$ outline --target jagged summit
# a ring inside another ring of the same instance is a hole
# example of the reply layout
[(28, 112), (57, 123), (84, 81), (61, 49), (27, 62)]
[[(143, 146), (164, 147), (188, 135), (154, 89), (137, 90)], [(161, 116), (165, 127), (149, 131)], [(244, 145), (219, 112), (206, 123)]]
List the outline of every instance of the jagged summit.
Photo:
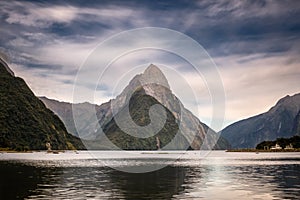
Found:
[(287, 95), (278, 101), (276, 105), (283, 104), (291, 104), (295, 102), (299, 102), (300, 100), (300, 93), (296, 94), (295, 94), (291, 96), (289, 95)]
[(151, 63), (145, 70), (144, 73), (145, 74), (161, 73), (163, 75), (162, 71), (155, 65)]
[(151, 63), (146, 69), (144, 72), (144, 73), (151, 72), (160, 71), (158, 72), (162, 73), (160, 69), (155, 65)]
[(112, 100), (112, 103), (116, 109), (117, 110), (129, 102), (131, 96), (135, 91), (141, 89), (142, 87), (146, 94), (151, 96), (155, 98), (160, 102), (164, 102), (163, 105), (167, 106), (168, 102), (169, 101), (163, 101), (167, 99), (168, 98), (164, 96), (167, 94), (171, 95), (170, 94), (172, 93), (169, 85), (167, 79), (163, 73), (156, 65), (152, 64), (150, 64), (145, 70), (142, 74), (139, 74), (134, 77), (121, 93), (121, 94), (116, 97), (116, 98)]
[[(150, 64), (143, 73), (136, 75), (116, 98), (112, 99), (96, 108), (96, 113), (97, 119), (92, 118), (95, 114), (89, 115), (89, 111), (77, 107), (78, 116), (80, 116), (80, 123), (77, 129), (80, 136), (83, 137), (91, 149), (115, 149), (114, 144), (122, 149), (139, 150), (152, 150), (156, 149), (157, 137), (159, 138), (161, 148), (172, 149), (209, 149), (213, 148), (220, 149), (226, 149), (229, 145), (222, 138), (218, 141), (217, 134), (207, 126), (199, 121), (200, 120), (184, 107), (181, 101), (172, 92), (169, 86), (167, 79), (161, 70), (156, 65)], [(160, 112), (151, 112), (153, 105), (159, 106), (166, 111), (166, 122), (163, 124), (163, 120), (157, 122), (158, 126), (152, 126), (151, 123), (156, 124), (155, 120), (149, 119), (163, 119)], [(62, 111), (61, 118), (68, 124), (71, 120)], [(143, 136), (155, 133), (157, 134), (148, 138), (140, 137), (134, 137), (127, 133)], [(156, 127), (159, 127), (163, 125), (160, 131), (156, 133)], [(60, 111), (59, 108), (51, 107), (55, 112)], [(70, 128), (75, 124), (66, 126)]]
[(171, 88), (170, 87), (168, 83), (167, 79), (163, 73), (156, 65), (152, 64), (150, 64), (146, 69), (142, 75), (140, 76), (140, 80), (142, 84), (157, 84), (163, 86), (167, 88)]

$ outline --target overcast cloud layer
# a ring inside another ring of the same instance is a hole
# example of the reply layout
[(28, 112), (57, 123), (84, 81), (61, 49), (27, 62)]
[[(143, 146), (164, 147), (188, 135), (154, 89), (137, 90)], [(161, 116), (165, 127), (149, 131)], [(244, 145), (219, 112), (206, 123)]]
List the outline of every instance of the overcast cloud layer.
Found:
[[(78, 70), (88, 56), (97, 45), (113, 35), (133, 28), (152, 27), (161, 27), (175, 30), (184, 33), (195, 40), (206, 49), (218, 67), (224, 86), (226, 97), (226, 118), (224, 126), (236, 121), (268, 110), (280, 98), (300, 92), (300, 57), (300, 1), (273, 1), (253, 0), (249, 1), (231, 0), (207, 1), (123, 1), (71, 1), (62, 3), (58, 1), (0, 1), (0, 53), (7, 55), (11, 67), (17, 76), (23, 77), (37, 96), (44, 96), (64, 101), (72, 101), (73, 84)], [(131, 71), (132, 58), (135, 64), (159, 63), (172, 67), (184, 77), (200, 97), (197, 102), (190, 102), (182, 97), (186, 107), (190, 108), (203, 121), (209, 123), (211, 111), (211, 105), (209, 93), (205, 85), (185, 62), (169, 54), (150, 51), (141, 51), (119, 60), (119, 73)], [(102, 87), (97, 89), (97, 98), (96, 103), (100, 104), (111, 98), (114, 85), (109, 82), (116, 79), (112, 76), (112, 80), (106, 80)], [(173, 83), (172, 77), (168, 77), (172, 88), (176, 94), (180, 95), (181, 87)], [(84, 86), (89, 90), (94, 90), (87, 81)], [(142, 42), (142, 38), (137, 38), (136, 42)], [(194, 110), (198, 109), (199, 113)]]

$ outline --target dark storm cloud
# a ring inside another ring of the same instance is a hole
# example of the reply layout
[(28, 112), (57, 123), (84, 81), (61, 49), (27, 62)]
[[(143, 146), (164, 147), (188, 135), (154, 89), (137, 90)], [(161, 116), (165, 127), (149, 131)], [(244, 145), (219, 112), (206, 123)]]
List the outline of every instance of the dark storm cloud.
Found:
[[(253, 111), (253, 106), (245, 104), (242, 100), (246, 94), (252, 94), (247, 99), (256, 98), (249, 102), (258, 101), (262, 106), (256, 106), (260, 111), (268, 99), (268, 105), (273, 105), (269, 101), (299, 90), (297, 82), (300, 78), (299, 66), (300, 40), (300, 1), (288, 0), (235, 0), (201, 1), (179, 0), (174, 1), (122, 0), (106, 0), (96, 1), (90, 0), (60, 1), (0, 1), (0, 51), (9, 55), (12, 63), (12, 69), (26, 79), (30, 80), (30, 84), (35, 85), (35, 93), (70, 101), (72, 81), (79, 67), (96, 45), (113, 35), (129, 29), (153, 26), (158, 27), (169, 28), (184, 33), (194, 39), (205, 48), (219, 66), (224, 80), (224, 85), (231, 90), (226, 92), (232, 120), (240, 114), (248, 117)], [(102, 100), (107, 99), (107, 93), (111, 86), (107, 83), (102, 87), (98, 88), (101, 93)], [(49, 84), (44, 84), (43, 80), (32, 74), (48, 77)], [(190, 69), (183, 66), (178, 66), (181, 72), (188, 73)], [(176, 65), (175, 61), (166, 56), (165, 61)], [(51, 88), (47, 85), (56, 85), (60, 86)], [(62, 91), (52, 92), (60, 87)], [(86, 83), (85, 87), (90, 88), (90, 83)], [(253, 91), (244, 90), (253, 87)], [(264, 98), (267, 92), (269, 99)], [(241, 105), (238, 108), (232, 105)]]
[[(1, 19), (3, 24), (6, 29), (16, 29), (13, 25), (22, 27), (23, 31), (29, 31), (28, 27), (41, 32), (59, 37), (66, 37), (66, 39), (86, 42), (88, 37), (96, 36), (104, 32), (115, 32), (123, 30), (145, 26), (154, 26), (171, 28), (185, 33), (195, 39), (214, 55), (226, 55), (238, 53), (244, 53), (281, 52), (288, 51), (294, 41), (299, 39), (298, 36), (300, 32), (300, 7), (298, 1), (234, 1), (222, 0), (220, 1), (172, 1), (174, 2), (164, 1), (157, 2), (151, 1), (103, 1), (99, 2), (95, 1), (71, 1), (67, 3), (40, 1), (37, 3), (32, 3), (28, 1), (6, 4), (2, 8), (4, 15)], [(21, 37), (23, 36), (12, 33), (3, 32), (3, 38)], [(78, 37), (79, 34), (82, 38)]]
[(201, 4), (205, 13), (197, 19), (205, 19), (205, 25), (191, 26), (187, 33), (208, 48), (211, 53), (216, 55), (223, 54), (229, 55), (232, 54), (243, 54), (256, 53), (281, 52), (288, 51), (292, 45), (294, 41), (299, 41), (300, 13), (300, 6), (299, 2), (291, 1), (217, 1), (218, 3)]
[(40, 69), (44, 69), (57, 70), (61, 70), (62, 68), (62, 66), (60, 65), (42, 64), (29, 64), (31, 65), (26, 65), (26, 67)]

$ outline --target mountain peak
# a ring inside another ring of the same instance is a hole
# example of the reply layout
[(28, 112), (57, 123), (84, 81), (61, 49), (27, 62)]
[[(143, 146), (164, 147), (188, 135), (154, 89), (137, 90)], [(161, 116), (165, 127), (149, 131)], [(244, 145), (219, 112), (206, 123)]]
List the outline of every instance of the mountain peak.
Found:
[[(157, 137), (160, 142), (160, 146), (167, 149), (185, 149), (189, 147), (192, 149), (212, 149), (210, 148), (222, 149), (229, 148), (227, 142), (221, 139), (221, 142), (217, 141), (217, 134), (207, 126), (201, 123), (200, 120), (184, 107), (180, 100), (172, 93), (167, 80), (162, 71), (156, 66), (151, 63), (144, 72), (135, 76), (117, 97), (101, 105), (97, 109), (93, 108), (93, 112), (86, 108), (78, 107), (80, 105), (71, 105), (76, 109), (75, 116), (79, 116), (80, 122), (75, 126), (73, 118), (74, 115), (69, 116), (70, 111), (61, 108), (53, 103), (54, 112), (58, 113), (67, 125), (70, 132), (77, 133), (85, 140), (91, 149), (115, 149), (117, 147), (128, 150), (143, 150), (156, 149)], [(161, 120), (161, 112), (157, 110), (152, 110), (152, 106), (159, 106), (165, 111), (166, 117), (166, 121)], [(136, 135), (141, 133), (141, 138), (126, 133), (130, 132)], [(153, 134), (157, 134), (150, 137), (144, 138), (145, 134)], [(158, 133), (156, 127), (162, 127)], [(97, 119), (94, 119), (95, 114), (95, 110)]]
[(144, 74), (149, 73), (161, 73), (162, 74), (161, 70), (155, 65), (154, 64), (150, 64), (146, 69), (144, 72)]
[(142, 83), (143, 84), (156, 84), (161, 85), (167, 88), (171, 88), (170, 87), (168, 83), (167, 79), (163, 73), (156, 65), (152, 64), (150, 64), (146, 69), (142, 75), (140, 80)]
[(291, 96), (289, 95), (287, 95), (279, 100), (276, 104), (276, 105), (271, 108), (270, 110), (272, 111), (276, 111), (278, 108), (284, 106), (282, 107), (289, 108), (291, 110), (299, 110), (300, 108), (299, 101), (300, 103), (300, 93), (296, 94), (295, 94)]

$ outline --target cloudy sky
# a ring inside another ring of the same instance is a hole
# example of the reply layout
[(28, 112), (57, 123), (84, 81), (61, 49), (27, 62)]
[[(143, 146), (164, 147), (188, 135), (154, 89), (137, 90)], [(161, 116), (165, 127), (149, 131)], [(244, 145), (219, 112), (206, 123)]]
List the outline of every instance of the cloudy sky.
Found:
[[(24, 79), (37, 96), (44, 96), (63, 101), (74, 102), (73, 91), (76, 76), (82, 67), (88, 67), (86, 63), (91, 60), (90, 55), (97, 52), (102, 43), (121, 33), (132, 29), (148, 27), (158, 27), (172, 30), (182, 33), (199, 43), (207, 52), (212, 59), (211, 63), (215, 63), (220, 77), (223, 83), (224, 93), (226, 97), (225, 126), (235, 121), (267, 111), (280, 98), (300, 92), (300, 56), (300, 1), (229, 0), (209, 1), (144, 1), (139, 0), (113, 1), (71, 1), (67, 2), (53, 1), (0, 1), (0, 52), (8, 61), (14, 73)], [(162, 50), (141, 49), (115, 59), (110, 71), (102, 80), (103, 84), (96, 89), (95, 99), (89, 99), (87, 95), (82, 95), (82, 101), (86, 100), (100, 104), (111, 98), (122, 89), (113, 92), (116, 88), (123, 88), (135, 74), (140, 72), (150, 63), (158, 64), (166, 74), (173, 90), (182, 99), (185, 106), (192, 110), (203, 121), (210, 124), (212, 108), (210, 87), (203, 77), (199, 76), (186, 61), (179, 56)], [(101, 49), (99, 57), (107, 57), (118, 48), (129, 47), (135, 48), (134, 44), (140, 44), (144, 42), (142, 37), (136, 37), (135, 42), (129, 42), (125, 39), (120, 41), (116, 45), (109, 48)], [(86, 91), (95, 92), (94, 80), (88, 78), (95, 76), (94, 71), (87, 68), (84, 72), (86, 78), (82, 86)], [(183, 87), (186, 83), (197, 98), (197, 101), (190, 101)], [(104, 71), (106, 66), (96, 66)], [(182, 82), (178, 83), (178, 76), (182, 78)], [(168, 73), (168, 69), (177, 73)], [(152, 38), (154, 43), (158, 38)]]

